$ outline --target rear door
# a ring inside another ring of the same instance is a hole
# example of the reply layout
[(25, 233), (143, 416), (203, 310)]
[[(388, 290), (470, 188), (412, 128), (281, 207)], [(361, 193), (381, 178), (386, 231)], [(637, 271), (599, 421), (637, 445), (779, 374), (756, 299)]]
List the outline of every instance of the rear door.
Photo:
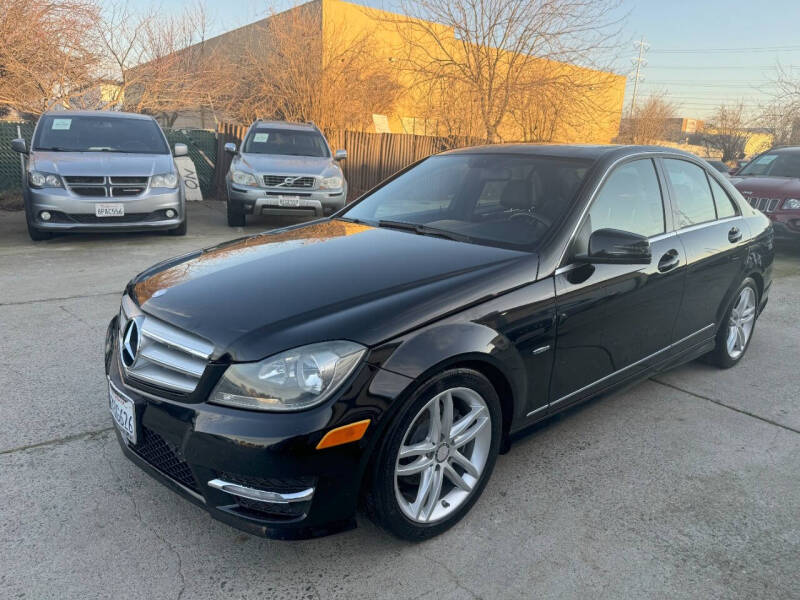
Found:
[(675, 327), (676, 350), (683, 350), (713, 338), (731, 295), (741, 282), (749, 232), (738, 209), (723, 188), (706, 169), (691, 161), (677, 158), (662, 158), (662, 165), (668, 182), (675, 226), (687, 256), (686, 286)]
[(609, 174), (592, 202), (569, 252), (570, 256), (585, 253), (589, 235), (598, 229), (613, 228), (646, 236), (651, 244), (652, 261), (646, 265), (598, 264), (568, 264), (555, 272), (558, 319), (558, 333), (555, 364), (551, 387), (551, 406), (579, 400), (643, 370), (666, 355), (672, 341), (672, 333), (683, 293), (685, 259), (682, 247), (675, 233), (671, 231), (671, 217), (665, 209), (664, 197), (654, 162), (651, 158), (639, 158), (619, 164)]

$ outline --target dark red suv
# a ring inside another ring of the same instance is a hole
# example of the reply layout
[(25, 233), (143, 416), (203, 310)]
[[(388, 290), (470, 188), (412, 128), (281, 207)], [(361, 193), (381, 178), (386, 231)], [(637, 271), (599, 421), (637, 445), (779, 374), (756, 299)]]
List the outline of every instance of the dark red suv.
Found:
[(759, 155), (738, 171), (731, 181), (753, 207), (765, 213), (771, 220), (777, 237), (800, 240), (800, 147), (784, 147), (773, 149)]

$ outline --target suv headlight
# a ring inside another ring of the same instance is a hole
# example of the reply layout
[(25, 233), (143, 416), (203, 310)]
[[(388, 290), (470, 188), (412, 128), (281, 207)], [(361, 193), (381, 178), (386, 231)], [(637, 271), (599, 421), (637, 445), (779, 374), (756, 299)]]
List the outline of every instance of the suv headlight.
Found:
[(258, 182), (256, 178), (253, 174), (243, 171), (235, 170), (231, 170), (231, 177), (233, 182), (242, 185), (253, 186), (257, 186)]
[(800, 199), (790, 198), (784, 201), (782, 208), (785, 210), (800, 210)]
[(330, 177), (325, 177), (321, 178), (320, 185), (320, 189), (341, 189), (343, 182), (343, 178), (339, 176), (332, 176)]
[(174, 171), (169, 173), (153, 175), (151, 179), (150, 186), (152, 188), (168, 188), (173, 189), (177, 187), (178, 181), (178, 176)]
[(350, 341), (330, 341), (309, 345), (283, 352), (256, 363), (245, 363), (230, 365), (212, 393), (209, 402), (245, 409), (286, 412), (304, 409), (321, 403), (333, 394), (359, 363), (366, 350), (363, 346)]
[(29, 183), (32, 187), (39, 188), (62, 188), (63, 184), (61, 179), (58, 175), (35, 171), (29, 171), (28, 174)]

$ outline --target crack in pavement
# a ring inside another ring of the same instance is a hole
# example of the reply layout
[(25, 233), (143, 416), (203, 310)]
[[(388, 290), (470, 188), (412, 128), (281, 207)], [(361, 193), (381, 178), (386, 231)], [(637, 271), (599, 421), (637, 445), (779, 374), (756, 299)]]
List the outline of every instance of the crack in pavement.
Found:
[(113, 425), (102, 429), (70, 435), (66, 437), (43, 441), (4, 450), (0, 450), (0, 456), (42, 447), (59, 445), (76, 440), (85, 439), (92, 439), (113, 430)]
[(31, 299), (22, 301), (0, 302), (0, 307), (26, 305), (26, 304), (50, 302), (89, 298), (99, 297), (113, 295), (120, 295), (123, 293), (119, 290), (111, 292), (103, 292), (92, 294), (85, 294), (69, 296), (38, 299)]
[(448, 575), (455, 585), (458, 588), (466, 592), (473, 599), (481, 600), (483, 598), (462, 584), (459, 578), (448, 566), (437, 559), (421, 552), (422, 556), (438, 566)]
[(105, 449), (102, 453), (109, 467), (112, 476), (119, 484), (118, 488), (130, 501), (133, 507), (136, 519), (175, 556), (177, 565), (177, 570), (176, 574), (180, 582), (180, 587), (175, 600), (181, 600), (186, 590), (186, 579), (183, 570), (183, 561), (180, 554), (173, 544), (169, 541), (155, 528), (143, 519), (138, 504), (133, 495), (116, 472), (110, 459)]
[(766, 423), (800, 435), (800, 430), (796, 429), (792, 427), (761, 416), (751, 412), (725, 403), (719, 400), (690, 391), (673, 384), (658, 380), (650, 377), (650, 381), (665, 386), (692, 396), (715, 404), (733, 411), (756, 419)]

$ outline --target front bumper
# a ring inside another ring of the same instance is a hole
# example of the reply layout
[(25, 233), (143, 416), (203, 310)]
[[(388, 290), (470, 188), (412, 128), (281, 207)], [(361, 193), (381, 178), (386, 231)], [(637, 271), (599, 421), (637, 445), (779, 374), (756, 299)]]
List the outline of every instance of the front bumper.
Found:
[[(138, 196), (116, 198), (79, 196), (67, 190), (58, 188), (47, 188), (43, 189), (27, 188), (25, 192), (33, 228), (46, 231), (81, 232), (93, 232), (123, 230), (130, 231), (166, 230), (178, 227), (185, 218), (183, 195), (180, 187), (171, 191), (148, 191)], [(97, 203), (118, 203), (124, 205), (125, 217), (95, 217), (95, 207)], [(41, 211), (48, 211), (52, 216), (48, 222), (40, 218)], [(171, 209), (177, 214), (169, 219), (165, 213)]]
[[(239, 185), (228, 182), (228, 201), (239, 205), (245, 214), (262, 215), (323, 217), (328, 216), (344, 207), (347, 193), (346, 188), (340, 191), (269, 188), (253, 188)], [(298, 197), (298, 206), (280, 206), (280, 196)]]
[[(383, 426), (381, 419), (392, 400), (392, 395), (379, 390), (397, 390), (411, 381), (365, 363), (333, 401), (299, 413), (262, 413), (197, 402), (179, 401), (156, 396), (131, 385), (120, 370), (114, 318), (107, 334), (106, 368), (109, 385), (134, 403), (138, 443), (132, 444), (115, 428), (121, 448), (127, 457), (160, 482), (209, 512), (212, 517), (251, 534), (280, 539), (298, 539), (330, 534), (354, 527), (361, 482), (368, 458)], [(315, 448), (327, 431), (335, 427), (364, 419), (372, 420), (367, 433), (360, 441), (321, 450)], [(216, 381), (205, 381), (206, 390), (212, 388)]]
[(771, 220), (776, 238), (785, 239), (800, 240), (800, 213), (794, 211), (791, 213), (783, 213), (779, 212), (773, 213), (766, 214)]

